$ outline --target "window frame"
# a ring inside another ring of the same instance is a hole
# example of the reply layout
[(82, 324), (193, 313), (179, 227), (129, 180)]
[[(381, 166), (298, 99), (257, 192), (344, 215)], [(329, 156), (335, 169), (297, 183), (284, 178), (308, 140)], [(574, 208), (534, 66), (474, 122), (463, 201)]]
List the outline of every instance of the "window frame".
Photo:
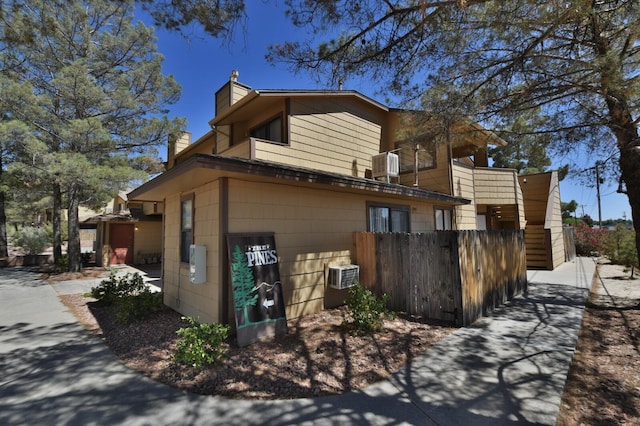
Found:
[[(288, 139), (286, 133), (285, 116), (282, 112), (277, 114), (255, 126), (252, 126), (249, 130), (249, 136), (253, 138), (263, 140), (263, 141), (279, 145), (288, 145)], [(272, 139), (269, 139), (270, 135), (268, 134), (264, 137), (260, 137), (253, 134), (259, 129), (266, 129), (268, 132), (271, 124), (276, 120), (280, 120), (280, 141)]]
[[(367, 220), (367, 228), (368, 232), (378, 232), (401, 233), (411, 233), (411, 207), (408, 205), (403, 205), (391, 204), (376, 202), (367, 202), (366, 208)], [(372, 221), (372, 210), (377, 208), (384, 208), (388, 209), (388, 231), (380, 231), (372, 229), (373, 224)], [(406, 230), (400, 231), (393, 231), (394, 227), (393, 222), (393, 212), (399, 212), (405, 214), (406, 222)]]
[[(190, 245), (194, 244), (195, 212), (195, 195), (191, 193), (186, 195), (181, 196), (180, 203), (180, 238), (179, 257), (181, 263), (190, 263)], [(190, 203), (189, 220), (190, 229), (185, 229), (185, 203)], [(187, 242), (187, 232), (190, 234)]]
[[(436, 231), (448, 231), (453, 230), (453, 219), (454, 215), (453, 213), (453, 209), (449, 208), (438, 207), (434, 207), (434, 226)], [(443, 212), (443, 219), (442, 228), (439, 227), (438, 218), (438, 213), (439, 211)], [(449, 227), (447, 229), (447, 214), (448, 212), (448, 223)]]

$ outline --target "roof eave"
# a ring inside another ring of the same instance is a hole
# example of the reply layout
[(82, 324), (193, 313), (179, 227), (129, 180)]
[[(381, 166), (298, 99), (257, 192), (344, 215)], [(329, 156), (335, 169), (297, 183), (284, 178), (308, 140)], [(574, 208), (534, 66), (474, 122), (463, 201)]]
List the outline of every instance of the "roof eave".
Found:
[(296, 167), (278, 164), (257, 160), (250, 160), (216, 155), (196, 154), (159, 176), (137, 188), (128, 194), (130, 200), (153, 201), (145, 198), (145, 194), (164, 185), (174, 179), (178, 179), (182, 175), (199, 168), (219, 171), (232, 174), (253, 175), (281, 180), (311, 184), (326, 185), (343, 188), (349, 190), (366, 191), (398, 196), (430, 200), (436, 202), (458, 205), (470, 204), (470, 200), (465, 198), (452, 196), (409, 186), (388, 183), (375, 180), (319, 171), (300, 167)]

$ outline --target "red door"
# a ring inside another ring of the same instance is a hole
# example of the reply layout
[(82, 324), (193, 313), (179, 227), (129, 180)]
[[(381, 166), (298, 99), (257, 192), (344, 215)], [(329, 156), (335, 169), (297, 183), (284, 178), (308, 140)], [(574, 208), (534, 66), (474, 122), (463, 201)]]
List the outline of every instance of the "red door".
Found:
[(134, 225), (130, 224), (110, 224), (110, 238), (111, 246), (109, 258), (109, 264), (129, 264), (133, 263), (133, 247)]

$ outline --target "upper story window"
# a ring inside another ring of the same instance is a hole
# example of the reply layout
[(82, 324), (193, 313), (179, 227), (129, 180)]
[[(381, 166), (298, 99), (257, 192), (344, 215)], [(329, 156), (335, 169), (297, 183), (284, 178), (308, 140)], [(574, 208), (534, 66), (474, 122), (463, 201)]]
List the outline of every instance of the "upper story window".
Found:
[(399, 148), (397, 152), (399, 156), (399, 166), (400, 172), (413, 172), (417, 153), (417, 164), (418, 170), (428, 169), (436, 167), (436, 155), (434, 143), (426, 143), (424, 144), (407, 141), (405, 142), (400, 142), (395, 145)]
[(189, 194), (181, 199), (181, 209), (180, 232), (180, 262), (189, 262), (189, 257), (190, 245), (193, 244), (193, 233), (194, 199), (193, 194)]
[(255, 138), (267, 140), (273, 142), (281, 143), (285, 143), (283, 136), (283, 121), (280, 115), (250, 130), (250, 136)]
[(410, 222), (409, 207), (405, 206), (376, 205), (372, 204), (368, 206), (368, 232), (395, 232), (406, 233), (410, 232)]

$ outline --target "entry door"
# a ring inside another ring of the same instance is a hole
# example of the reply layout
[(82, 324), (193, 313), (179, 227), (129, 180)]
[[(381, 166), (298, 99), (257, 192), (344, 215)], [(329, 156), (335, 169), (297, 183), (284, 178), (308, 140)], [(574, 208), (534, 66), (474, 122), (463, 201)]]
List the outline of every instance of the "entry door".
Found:
[(128, 224), (111, 224), (110, 229), (110, 236), (111, 246), (109, 264), (129, 264), (133, 263), (133, 249), (134, 229), (134, 225)]

